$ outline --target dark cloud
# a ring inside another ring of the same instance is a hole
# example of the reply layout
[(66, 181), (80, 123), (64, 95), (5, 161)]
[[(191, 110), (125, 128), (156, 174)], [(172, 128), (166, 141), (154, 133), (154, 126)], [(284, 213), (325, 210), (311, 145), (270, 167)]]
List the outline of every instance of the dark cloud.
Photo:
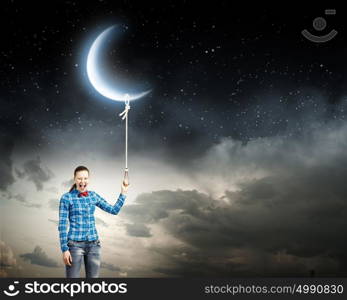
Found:
[(140, 237), (151, 237), (150, 229), (144, 224), (136, 223), (132, 224), (126, 224), (126, 229), (127, 233), (129, 236)]
[(15, 173), (18, 178), (23, 179), (25, 176), (25, 172), (23, 172), (19, 170), (16, 168), (15, 169)]
[(170, 277), (194, 277), (209, 276), (222, 277), (220, 276), (250, 275), (249, 270), (246, 272), (235, 271), (242, 268), (242, 264), (229, 261), (226, 259), (225, 255), (219, 256), (210, 252), (210, 256), (202, 249), (194, 249), (190, 247), (181, 246), (183, 247), (151, 247), (150, 250), (151, 251), (160, 257), (164, 259), (165, 263), (160, 265), (155, 266), (152, 270), (154, 271)]
[(313, 257), (308, 259), (287, 254), (285, 251), (273, 254), (256, 249), (252, 250), (247, 248), (229, 249), (228, 254), (224, 251), (210, 252), (200, 248), (193, 248), (185, 246), (178, 247), (173, 246), (167, 247), (153, 247), (149, 248), (152, 254), (160, 258), (160, 263), (156, 264), (152, 270), (168, 277), (223, 277), (240, 276), (244, 277), (251, 276), (274, 276), (309, 277), (314, 271), (317, 276), (334, 276), (338, 264), (334, 258), (326, 256)]
[(36, 246), (32, 253), (29, 253), (21, 254), (20, 257), (28, 261), (32, 264), (40, 265), (41, 266), (50, 267), (55, 268), (53, 267), (58, 267), (57, 263), (53, 260), (49, 258), (45, 252), (44, 252), (40, 246)]
[(30, 160), (24, 163), (23, 167), (23, 171), (19, 170), (17, 170), (17, 174), (21, 174), (21, 177), (27, 177), (28, 180), (33, 182), (35, 185), (37, 190), (39, 191), (43, 189), (43, 183), (48, 181), (49, 180), (53, 177), (53, 174), (47, 167), (41, 166), (41, 160), (38, 156), (36, 159)]
[(111, 271), (120, 271), (121, 269), (119, 267), (115, 266), (112, 264), (107, 263), (103, 262), (102, 261), (100, 267), (106, 269), (110, 270)]
[(42, 207), (42, 204), (36, 203), (34, 203), (28, 200), (27, 197), (22, 194), (14, 194), (10, 191), (6, 191), (1, 194), (1, 198), (3, 198), (7, 200), (14, 200), (20, 203), (24, 206), (34, 208), (38, 208)]
[[(165, 247), (156, 251), (165, 257), (166, 263), (154, 269), (168, 275), (172, 274), (211, 275), (251, 274), (256, 275), (308, 275), (311, 269), (316, 269), (316, 275), (345, 276), (347, 271), (347, 243), (345, 238), (347, 225), (347, 193), (344, 182), (347, 175), (347, 142), (346, 126), (329, 129), (312, 131), (310, 135), (304, 135), (299, 139), (286, 140), (280, 137), (268, 139), (262, 139), (243, 145), (231, 140), (224, 141), (199, 161), (198, 174), (203, 178), (205, 170), (207, 180), (213, 177), (212, 188), (222, 182), (225, 191), (223, 196), (217, 198), (195, 190), (189, 191), (178, 190), (174, 191), (165, 190), (139, 195), (134, 204), (125, 206), (121, 213), (140, 228), (154, 224), (184, 244), (186, 248)], [(232, 190), (227, 187), (229, 182), (234, 184)], [(182, 257), (178, 253), (185, 253)]]
[(11, 138), (6, 135), (1, 134), (0, 149), (1, 156), (0, 165), (0, 189), (5, 190), (6, 190), (8, 186), (14, 183), (15, 179), (13, 175), (13, 164), (11, 158), (12, 152), (14, 147), (14, 143)]
[[(152, 269), (167, 275), (180, 276), (188, 276), (208, 275), (212, 276), (243, 275), (308, 275), (311, 268), (316, 268), (317, 274), (334, 275), (345, 275), (346, 257), (344, 253), (346, 246), (344, 229), (347, 222), (344, 216), (346, 205), (340, 200), (332, 201), (319, 191), (312, 190), (312, 198), (299, 189), (300, 181), (294, 182), (285, 189), (286, 185), (281, 185), (277, 178), (266, 178), (243, 187), (241, 192), (228, 192), (224, 201), (209, 198), (208, 196), (194, 191), (160, 191), (139, 197), (136, 203), (139, 214), (135, 213), (134, 206), (130, 205), (122, 212), (130, 219), (145, 224), (156, 224), (161, 226), (166, 232), (182, 242), (187, 246), (179, 248), (169, 245), (167, 247), (150, 249), (164, 256), (167, 263)], [(272, 193), (264, 193), (270, 184), (283, 192), (274, 197)], [(167, 214), (154, 217), (152, 211), (165, 210)]]
[(27, 207), (38, 208), (42, 207), (42, 205), (41, 204), (33, 203), (27, 200), (26, 197), (20, 194), (13, 195), (9, 194), (9, 199), (14, 199), (19, 202), (23, 204), (23, 205)]
[(129, 205), (124, 207), (122, 213), (129, 216), (130, 218), (138, 223), (155, 223), (160, 220), (168, 218), (170, 211), (175, 211), (185, 209), (190, 214), (195, 214), (200, 210), (199, 206), (214, 206), (218, 204), (211, 201), (214, 200), (206, 195), (195, 190), (193, 191), (185, 191), (181, 190), (173, 191), (167, 191), (158, 191), (139, 195), (136, 199), (136, 205)]

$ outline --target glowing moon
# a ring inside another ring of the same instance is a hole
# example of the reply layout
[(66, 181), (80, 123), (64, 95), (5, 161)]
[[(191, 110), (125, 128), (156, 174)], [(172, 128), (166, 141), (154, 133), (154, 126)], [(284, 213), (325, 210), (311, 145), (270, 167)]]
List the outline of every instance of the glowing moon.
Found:
[(112, 31), (113, 31), (118, 27), (115, 25), (108, 28), (101, 33), (96, 39), (93, 43), (89, 51), (87, 59), (87, 74), (90, 81), (94, 88), (102, 95), (110, 99), (117, 101), (124, 101), (126, 93), (128, 96), (129, 100), (133, 100), (138, 99), (148, 94), (150, 90), (134, 94), (128, 92), (124, 92), (119, 90), (115, 87), (115, 83), (111, 82), (103, 77), (98, 66), (98, 59), (101, 47), (105, 41)]

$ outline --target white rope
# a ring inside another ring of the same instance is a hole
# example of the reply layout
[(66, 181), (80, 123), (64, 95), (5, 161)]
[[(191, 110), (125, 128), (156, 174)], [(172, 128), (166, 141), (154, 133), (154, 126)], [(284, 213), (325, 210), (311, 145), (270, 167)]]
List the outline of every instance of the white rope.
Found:
[(122, 120), (126, 119), (128, 114), (128, 112), (130, 109), (130, 105), (126, 101), (125, 104), (125, 108), (123, 112), (118, 115), (121, 116), (122, 116)]
[(129, 96), (127, 93), (124, 98), (125, 108), (123, 112), (118, 115), (122, 117), (122, 120), (126, 119), (125, 120), (125, 172), (128, 172), (128, 113), (130, 109), (130, 107), (129, 102), (130, 104)]

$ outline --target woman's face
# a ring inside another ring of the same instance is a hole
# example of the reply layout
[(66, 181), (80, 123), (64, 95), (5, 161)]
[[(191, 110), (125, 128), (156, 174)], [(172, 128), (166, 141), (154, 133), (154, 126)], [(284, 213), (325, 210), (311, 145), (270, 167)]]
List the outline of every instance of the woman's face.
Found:
[(78, 171), (75, 176), (74, 180), (76, 185), (76, 187), (79, 192), (83, 192), (87, 190), (88, 183), (89, 179), (89, 175), (88, 171), (84, 170), (82, 171)]

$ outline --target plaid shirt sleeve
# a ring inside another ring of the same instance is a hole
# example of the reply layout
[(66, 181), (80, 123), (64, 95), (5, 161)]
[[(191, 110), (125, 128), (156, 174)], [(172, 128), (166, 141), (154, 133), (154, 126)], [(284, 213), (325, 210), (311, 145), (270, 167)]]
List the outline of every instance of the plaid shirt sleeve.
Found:
[(126, 196), (122, 194), (119, 195), (117, 202), (113, 205), (110, 204), (106, 202), (106, 200), (96, 193), (95, 194), (97, 201), (95, 205), (107, 212), (115, 215), (118, 214), (118, 213), (123, 205), (126, 198)]
[(69, 248), (67, 245), (67, 231), (69, 215), (69, 203), (68, 199), (66, 195), (63, 195), (60, 200), (59, 211), (59, 223), (58, 227), (59, 233), (60, 244), (62, 252), (69, 250)]

